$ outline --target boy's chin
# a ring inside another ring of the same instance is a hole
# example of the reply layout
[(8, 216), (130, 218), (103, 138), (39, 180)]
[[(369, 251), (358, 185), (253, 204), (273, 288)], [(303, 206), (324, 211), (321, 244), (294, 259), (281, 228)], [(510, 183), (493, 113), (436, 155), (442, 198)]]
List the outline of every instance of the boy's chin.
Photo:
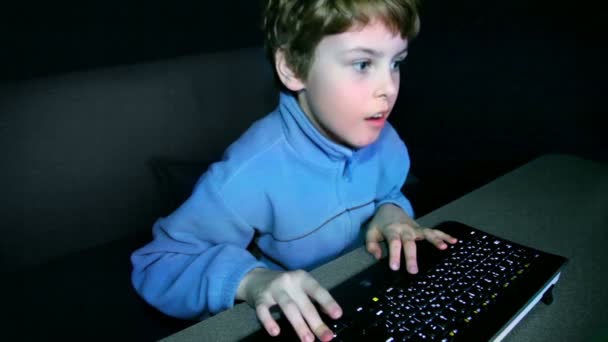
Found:
[(355, 142), (345, 144), (346, 146), (356, 150), (364, 148), (376, 142), (378, 138), (378, 136), (364, 140), (354, 141)]

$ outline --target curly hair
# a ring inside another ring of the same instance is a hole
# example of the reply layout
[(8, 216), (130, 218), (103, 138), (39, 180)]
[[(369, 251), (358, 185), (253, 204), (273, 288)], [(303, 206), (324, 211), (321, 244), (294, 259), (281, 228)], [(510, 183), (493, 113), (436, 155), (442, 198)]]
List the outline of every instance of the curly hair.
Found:
[(343, 33), (356, 25), (365, 25), (374, 20), (380, 20), (395, 34), (399, 33), (402, 38), (412, 39), (419, 33), (420, 23), (418, 9), (418, 0), (268, 0), (264, 9), (263, 18), (263, 28), (265, 35), (265, 48), (269, 58), (274, 64), (274, 56), (277, 49), (282, 49), (285, 53), (286, 61), (298, 77), (306, 78), (313, 59), (315, 49), (321, 40), (328, 35)]

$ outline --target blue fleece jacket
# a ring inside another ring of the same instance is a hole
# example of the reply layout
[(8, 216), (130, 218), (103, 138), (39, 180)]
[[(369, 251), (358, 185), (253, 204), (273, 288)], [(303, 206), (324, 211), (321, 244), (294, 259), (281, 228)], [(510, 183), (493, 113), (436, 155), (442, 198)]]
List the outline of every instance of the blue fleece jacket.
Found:
[[(146, 301), (168, 315), (181, 318), (196, 319), (231, 308), (241, 279), (255, 267), (279, 269), (311, 269), (361, 245), (362, 227), (380, 205), (387, 203), (396, 204), (413, 216), (412, 207), (400, 191), (409, 170), (409, 157), (405, 146), (391, 125), (387, 123), (376, 142), (357, 151), (335, 143), (323, 136), (308, 119), (293, 96), (282, 92), (277, 109), (255, 123), (227, 149), (221, 161), (213, 164), (197, 183), (190, 198), (169, 216), (156, 221), (153, 227), (153, 241), (132, 253), (132, 281), (135, 289)], [(258, 259), (246, 249), (253, 238), (264, 256)]]

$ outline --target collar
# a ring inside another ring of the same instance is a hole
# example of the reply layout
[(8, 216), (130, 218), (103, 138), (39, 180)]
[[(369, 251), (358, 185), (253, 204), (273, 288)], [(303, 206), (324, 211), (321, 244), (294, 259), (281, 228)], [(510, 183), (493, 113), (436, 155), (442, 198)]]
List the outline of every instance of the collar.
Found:
[(334, 142), (323, 135), (313, 124), (303, 111), (295, 97), (287, 92), (280, 92), (279, 110), (280, 114), (285, 124), (286, 130), (286, 138), (289, 144), (295, 149), (298, 154), (312, 159), (317, 162), (323, 161), (323, 159), (334, 162), (338, 161), (350, 163), (356, 152), (357, 151)]

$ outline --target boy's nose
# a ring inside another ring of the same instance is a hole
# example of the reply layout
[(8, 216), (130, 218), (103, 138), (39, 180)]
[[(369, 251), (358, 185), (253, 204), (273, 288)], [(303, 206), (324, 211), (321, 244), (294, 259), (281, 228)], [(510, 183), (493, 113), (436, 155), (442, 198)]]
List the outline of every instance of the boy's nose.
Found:
[(376, 97), (385, 97), (390, 98), (396, 95), (398, 91), (399, 83), (399, 75), (391, 72), (387, 73), (382, 73), (379, 77), (376, 92)]

